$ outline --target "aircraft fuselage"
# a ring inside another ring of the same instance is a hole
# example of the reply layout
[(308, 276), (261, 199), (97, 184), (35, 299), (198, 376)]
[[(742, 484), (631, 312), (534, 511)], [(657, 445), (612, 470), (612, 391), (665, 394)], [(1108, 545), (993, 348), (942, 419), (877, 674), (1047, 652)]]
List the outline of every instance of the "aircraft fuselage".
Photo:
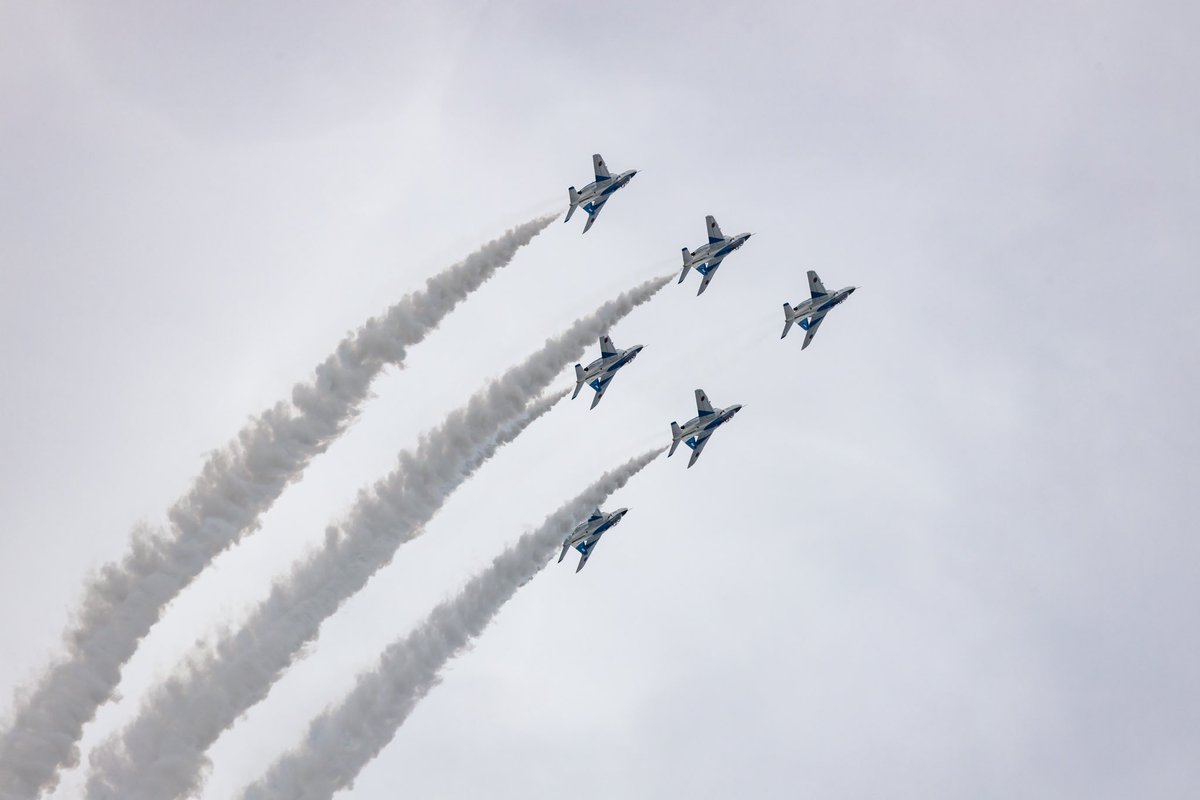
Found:
[(589, 383), (594, 379), (613, 373), (629, 363), (642, 351), (644, 345), (636, 345), (612, 356), (602, 357), (592, 361), (584, 370), (583, 381)]
[(828, 311), (844, 302), (858, 287), (847, 287), (822, 296), (805, 300), (793, 307), (792, 318), (801, 318)]
[(595, 181), (583, 187), (578, 193), (580, 203), (586, 203), (601, 197), (605, 197), (624, 187), (636, 174), (637, 170), (630, 170), (612, 177), (611, 179), (602, 181)]
[(742, 409), (742, 405), (735, 405), (722, 409), (714, 409), (712, 414), (698, 416), (679, 427), (683, 438), (713, 430), (719, 427), (730, 420)]
[(745, 244), (751, 236), (749, 232), (727, 237), (721, 241), (703, 245), (691, 253), (692, 264), (700, 264), (713, 259), (722, 258), (735, 251)]

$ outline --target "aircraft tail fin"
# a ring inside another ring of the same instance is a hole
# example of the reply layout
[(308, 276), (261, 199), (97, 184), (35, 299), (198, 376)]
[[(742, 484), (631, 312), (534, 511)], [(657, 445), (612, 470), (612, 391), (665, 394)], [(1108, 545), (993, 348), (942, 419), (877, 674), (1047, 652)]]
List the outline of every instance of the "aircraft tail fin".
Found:
[(577, 207), (580, 199), (575, 187), (571, 186), (568, 190), (569, 194), (569, 199), (570, 205), (567, 213), (564, 222), (569, 221), (574, 211)]
[(677, 422), (673, 421), (671, 424), (672, 434), (672, 443), (668, 455), (669, 458), (675, 451), (683, 437), (683, 433)]
[(786, 337), (795, 320), (793, 309), (790, 303), (784, 303), (783, 306), (785, 314), (785, 324), (781, 335), (781, 339)]
[(585, 381), (585, 372), (580, 364), (575, 364), (575, 370), (577, 378), (576, 386), (571, 399), (575, 399), (578, 395)]
[(679, 278), (678, 283), (682, 283), (691, 267), (692, 263), (692, 257), (688, 247), (683, 247), (682, 250), (683, 268)]
[(569, 539), (565, 540), (562, 546), (562, 550), (560, 554), (560, 558), (558, 559), (558, 563), (562, 562), (569, 548)]

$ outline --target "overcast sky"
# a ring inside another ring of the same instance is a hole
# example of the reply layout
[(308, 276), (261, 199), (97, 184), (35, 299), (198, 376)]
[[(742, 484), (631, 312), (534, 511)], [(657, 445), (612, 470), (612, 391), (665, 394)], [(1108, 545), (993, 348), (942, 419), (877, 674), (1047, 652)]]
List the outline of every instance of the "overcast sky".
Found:
[[(125, 553), (134, 526), (161, 522), (211, 452), (308, 374), (346, 332), (511, 225), (566, 207), (566, 186), (587, 184), (597, 150), (614, 170), (640, 169), (584, 238), (581, 219), (551, 226), (381, 381), (361, 420), (268, 512), (262, 528), (181, 594), (127, 667), (120, 694), (85, 731), (84, 752), (133, 716), (140, 696), (197, 642), (233, 624), (405, 448), (481, 385), (619, 291), (678, 267), (679, 249), (705, 241), (704, 214), (755, 238), (726, 262), (703, 297), (674, 284), (611, 332), (617, 346), (647, 345), (592, 412), (586, 396), (558, 407), (480, 470), (418, 539), (326, 625), (313, 651), (215, 747), (205, 798), (226, 798), (256, 778), (380, 651), (521, 534), (607, 469), (669, 437), (668, 422), (694, 416), (693, 389), (704, 388), (716, 405), (746, 404), (689, 471), (683, 455), (653, 463), (610, 503), (632, 509), (578, 575), (564, 562), (527, 584), (414, 714), (346, 797), (641, 797), (1179, 798), (1200, 791), (1198, 500), (1200, 125), (1200, 13), (1194, 3), (747, 3), (461, 4), (453, 12), (422, 3), (161, 3), (0, 4), (0, 414), (0, 716), (54, 657), (88, 572)], [(804, 299), (809, 268), (831, 287), (860, 286), (802, 354), (796, 332), (781, 342), (782, 303)], [(86, 773), (71, 771), (54, 798), (74, 798)]]

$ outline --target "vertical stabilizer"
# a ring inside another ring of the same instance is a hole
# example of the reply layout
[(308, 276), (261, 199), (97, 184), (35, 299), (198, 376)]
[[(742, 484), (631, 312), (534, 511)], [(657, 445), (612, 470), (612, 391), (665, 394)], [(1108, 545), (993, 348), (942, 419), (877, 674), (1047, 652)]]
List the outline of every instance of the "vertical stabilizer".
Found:
[(578, 395), (585, 380), (585, 372), (581, 365), (582, 364), (576, 364), (575, 369), (577, 380), (575, 389), (571, 399), (575, 399)]
[(687, 247), (682, 247), (682, 253), (683, 267), (679, 278), (678, 283), (682, 283), (691, 267), (692, 263), (692, 257), (691, 253)]
[(677, 422), (673, 421), (671, 424), (672, 434), (672, 443), (667, 457), (672, 456), (684, 435)]
[(563, 222), (569, 221), (574, 211), (578, 205), (580, 198), (574, 186), (568, 188), (569, 196), (569, 209)]

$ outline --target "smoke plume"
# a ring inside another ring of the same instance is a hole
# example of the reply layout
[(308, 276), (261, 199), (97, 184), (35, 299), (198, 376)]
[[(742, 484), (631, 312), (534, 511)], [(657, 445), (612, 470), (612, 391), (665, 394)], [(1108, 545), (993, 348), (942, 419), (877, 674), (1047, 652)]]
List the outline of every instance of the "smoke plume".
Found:
[(370, 383), (386, 365), (402, 363), (408, 347), (421, 341), (455, 306), (512, 259), (516, 252), (554, 220), (544, 217), (519, 226), (443, 272), (429, 279), (423, 290), (412, 293), (344, 339), (333, 354), (316, 367), (314, 378), (293, 387), (291, 402), (281, 402), (250, 421), (229, 446), (212, 454), (189, 493), (170, 508), (168, 529), (155, 535), (136, 535), (125, 558), (102, 568), (86, 585), (83, 603), (64, 639), (66, 653), (43, 674), (29, 691), (18, 696), (12, 721), (0, 736), (0, 798), (31, 798), (56, 784), (58, 769), (78, 763), (78, 742), (84, 726), (113, 694), (124, 665), (167, 605), (214, 557), (257, 527), (259, 518), (311, 461), (347, 428), (368, 395)]
[(273, 764), (264, 777), (244, 791), (243, 800), (314, 800), (331, 798), (336, 791), (350, 786), (357, 775), (389, 742), (419, 701), (438, 683), (443, 666), (482, 633), (507, 600), (551, 560), (566, 533), (662, 452), (661, 448), (642, 455), (607, 474), (548, 517), (538, 529), (525, 535), (496, 558), (489, 568), (473, 577), (458, 595), (436, 607), (418, 628), (386, 649), (374, 669), (360, 675), (354, 688), (340, 704), (326, 711), (312, 722), (301, 745)]
[(222, 639), (214, 649), (192, 657), (184, 670), (150, 692), (137, 719), (116, 739), (108, 741), (92, 754), (88, 798), (131, 800), (176, 796), (199, 788), (208, 765), (203, 752), (250, 707), (261, 700), (319, 631), (320, 625), (392, 559), (399, 546), (417, 535), (453, 492), (496, 450), (563, 395), (557, 394), (525, 411), (527, 405), (593, 342), (637, 306), (647, 301), (666, 284), (667, 278), (652, 279), (606, 303), (481, 390), (421, 440), (415, 451), (402, 452), (397, 468), (360, 496), (342, 526), (328, 528), (325, 545), (294, 566), (289, 576), (276, 583), (268, 600), (255, 610), (237, 634)]

